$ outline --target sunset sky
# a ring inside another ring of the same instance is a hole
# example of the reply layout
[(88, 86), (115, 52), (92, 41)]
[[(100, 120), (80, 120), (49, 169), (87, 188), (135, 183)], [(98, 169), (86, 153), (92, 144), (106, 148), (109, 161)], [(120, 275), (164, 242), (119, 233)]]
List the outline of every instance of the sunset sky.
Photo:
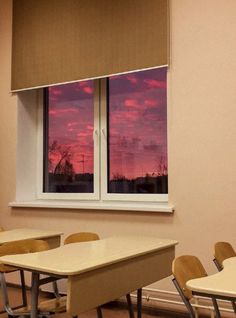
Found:
[[(118, 175), (123, 175), (130, 179), (146, 175), (146, 173), (153, 175), (157, 175), (161, 173), (167, 173), (167, 148), (166, 105), (166, 67), (124, 75), (110, 77), (109, 84), (109, 132), (110, 140), (109, 147), (110, 179)], [(56, 140), (61, 152), (66, 149), (70, 154), (70, 161), (73, 165), (76, 174), (86, 172), (93, 173), (93, 116), (94, 86), (93, 81), (87, 81), (70, 84), (57, 86), (49, 88), (49, 144)], [(50, 169), (52, 172), (60, 157), (59, 151), (55, 151), (49, 155), (52, 162)]]

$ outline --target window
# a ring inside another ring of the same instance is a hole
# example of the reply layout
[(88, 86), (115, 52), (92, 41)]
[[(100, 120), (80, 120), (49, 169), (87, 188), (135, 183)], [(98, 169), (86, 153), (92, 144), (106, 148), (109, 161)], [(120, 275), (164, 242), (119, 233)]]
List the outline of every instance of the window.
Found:
[(17, 136), (17, 168), (16, 201), (9, 204), (15, 207), (32, 207), (109, 210), (164, 212), (173, 212), (173, 207), (168, 202), (167, 129), (167, 99), (166, 95), (167, 67), (148, 70), (107, 78), (54, 86), (49, 88), (24, 91), (18, 93)]
[(167, 68), (159, 68), (122, 75), (113, 76), (106, 79), (61, 85), (45, 89), (44, 94), (44, 164), (42, 196), (48, 198), (74, 198), (78, 200), (88, 200), (92, 199), (128, 201), (166, 201), (168, 189), (167, 142), (167, 115), (166, 80)]

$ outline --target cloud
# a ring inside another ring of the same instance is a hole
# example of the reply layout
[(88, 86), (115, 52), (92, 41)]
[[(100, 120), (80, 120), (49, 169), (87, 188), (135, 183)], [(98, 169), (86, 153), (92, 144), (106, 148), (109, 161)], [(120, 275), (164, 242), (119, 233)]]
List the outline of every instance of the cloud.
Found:
[(76, 82), (75, 90), (77, 91), (81, 91), (81, 90), (86, 93), (89, 94), (93, 94), (94, 90), (93, 83), (92, 81), (85, 81), (77, 83)]
[(160, 88), (165, 89), (166, 87), (166, 81), (162, 81), (153, 79), (144, 79), (144, 82), (148, 88)]
[(73, 127), (78, 125), (78, 122), (68, 122), (67, 125), (69, 127)]
[(134, 74), (130, 74), (126, 76), (127, 80), (131, 83), (133, 84), (137, 84), (138, 82), (138, 76), (137, 78)]
[(143, 145), (144, 150), (147, 151), (156, 152), (161, 150), (162, 148), (162, 146), (154, 143), (146, 145)]
[(93, 94), (93, 90), (94, 91), (92, 87), (90, 86), (85, 86), (84, 88), (83, 86), (83, 91), (88, 94)]
[(94, 129), (94, 127), (93, 126), (88, 124), (86, 127), (89, 131), (93, 131)]
[(61, 96), (63, 94), (63, 90), (58, 87), (49, 87), (49, 94), (51, 94), (55, 96)]
[(87, 137), (89, 134), (86, 132), (80, 132), (76, 134), (78, 135), (76, 136), (81, 137)]
[(156, 99), (148, 99), (144, 100), (145, 107), (146, 106), (149, 108), (153, 108), (160, 105), (160, 102)]
[(110, 76), (109, 79), (110, 80), (115, 80), (123, 78), (122, 77), (122, 75), (112, 75), (114, 76)]
[(52, 116), (58, 116), (71, 113), (77, 113), (78, 115), (79, 111), (79, 110), (75, 108), (69, 107), (65, 108), (59, 109), (50, 109), (49, 111), (49, 115)]
[(132, 107), (136, 108), (140, 106), (139, 105), (137, 99), (127, 99), (125, 100), (124, 101), (124, 105), (127, 107)]
[(137, 121), (135, 120), (140, 119), (141, 116), (139, 115), (141, 115), (139, 111), (133, 111), (129, 112), (125, 112), (123, 116), (126, 120), (131, 121), (129, 120), (133, 121)]

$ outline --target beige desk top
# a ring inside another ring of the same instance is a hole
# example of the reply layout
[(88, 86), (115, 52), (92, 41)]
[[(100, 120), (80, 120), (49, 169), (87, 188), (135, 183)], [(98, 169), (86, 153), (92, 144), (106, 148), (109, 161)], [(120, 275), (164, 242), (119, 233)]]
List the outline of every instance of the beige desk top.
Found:
[(236, 297), (236, 257), (231, 257), (233, 258), (228, 259), (223, 262), (224, 268), (221, 272), (202, 278), (194, 279), (187, 281), (187, 286), (190, 290), (201, 293), (208, 294), (218, 295), (228, 297)]
[(3, 244), (8, 242), (12, 242), (20, 240), (31, 239), (42, 239), (52, 237), (59, 236), (63, 234), (62, 232), (47, 230), (30, 229), (26, 228), (19, 228), (21, 229), (16, 229), (5, 231), (0, 232), (0, 244)]
[(78, 274), (113, 263), (119, 262), (123, 260), (130, 259), (139, 255), (145, 254), (175, 246), (178, 241), (161, 239), (154, 237), (130, 236), (121, 236), (119, 237), (112, 237), (96, 241), (70, 244), (51, 250), (37, 253), (18, 255), (12, 255), (0, 257), (0, 261), (6, 264), (42, 272), (66, 276)]
[(228, 268), (230, 267), (228, 266), (234, 266), (235, 270), (236, 268), (236, 257), (232, 257), (230, 258), (229, 258), (223, 261), (223, 265), (225, 269), (225, 267)]

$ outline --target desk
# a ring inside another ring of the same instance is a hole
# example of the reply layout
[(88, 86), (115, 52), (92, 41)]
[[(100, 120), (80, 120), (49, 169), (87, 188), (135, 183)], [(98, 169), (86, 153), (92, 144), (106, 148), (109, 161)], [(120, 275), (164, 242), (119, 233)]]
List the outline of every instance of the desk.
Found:
[(163, 239), (159, 239), (155, 237), (129, 236), (118, 236), (96, 241), (70, 244), (51, 250), (37, 253), (18, 255), (13, 255), (0, 257), (0, 261), (6, 264), (31, 271), (33, 276), (32, 297), (32, 307), (31, 318), (37, 317), (37, 306), (38, 288), (40, 284), (39, 275), (41, 273), (57, 277), (61, 277), (68, 278), (67, 289), (67, 311), (71, 316), (75, 316), (81, 313), (118, 298), (133, 291), (141, 288), (161, 279), (171, 275), (171, 267), (175, 254), (175, 247), (177, 241)]
[(223, 270), (215, 274), (205, 277), (191, 280), (187, 282), (187, 287), (195, 293), (199, 293), (211, 295), (215, 295), (219, 298), (236, 299), (236, 257), (232, 257), (234, 258), (227, 259), (223, 262), (224, 268)]
[(16, 229), (4, 231), (0, 232), (0, 245), (4, 244), (5, 243), (29, 239), (42, 239), (47, 241), (50, 247), (50, 248), (54, 248), (60, 246), (60, 238), (63, 233), (57, 231), (45, 230), (32, 229), (24, 228), (18, 228), (20, 229)]
[[(186, 285), (191, 291), (192, 289), (193, 294), (203, 296), (210, 297), (214, 299), (223, 299), (231, 301), (236, 301), (236, 256), (231, 258), (227, 259), (223, 262), (224, 269), (217, 273), (206, 277), (195, 279), (189, 280)], [(220, 314), (218, 313), (217, 317), (220, 317)]]

